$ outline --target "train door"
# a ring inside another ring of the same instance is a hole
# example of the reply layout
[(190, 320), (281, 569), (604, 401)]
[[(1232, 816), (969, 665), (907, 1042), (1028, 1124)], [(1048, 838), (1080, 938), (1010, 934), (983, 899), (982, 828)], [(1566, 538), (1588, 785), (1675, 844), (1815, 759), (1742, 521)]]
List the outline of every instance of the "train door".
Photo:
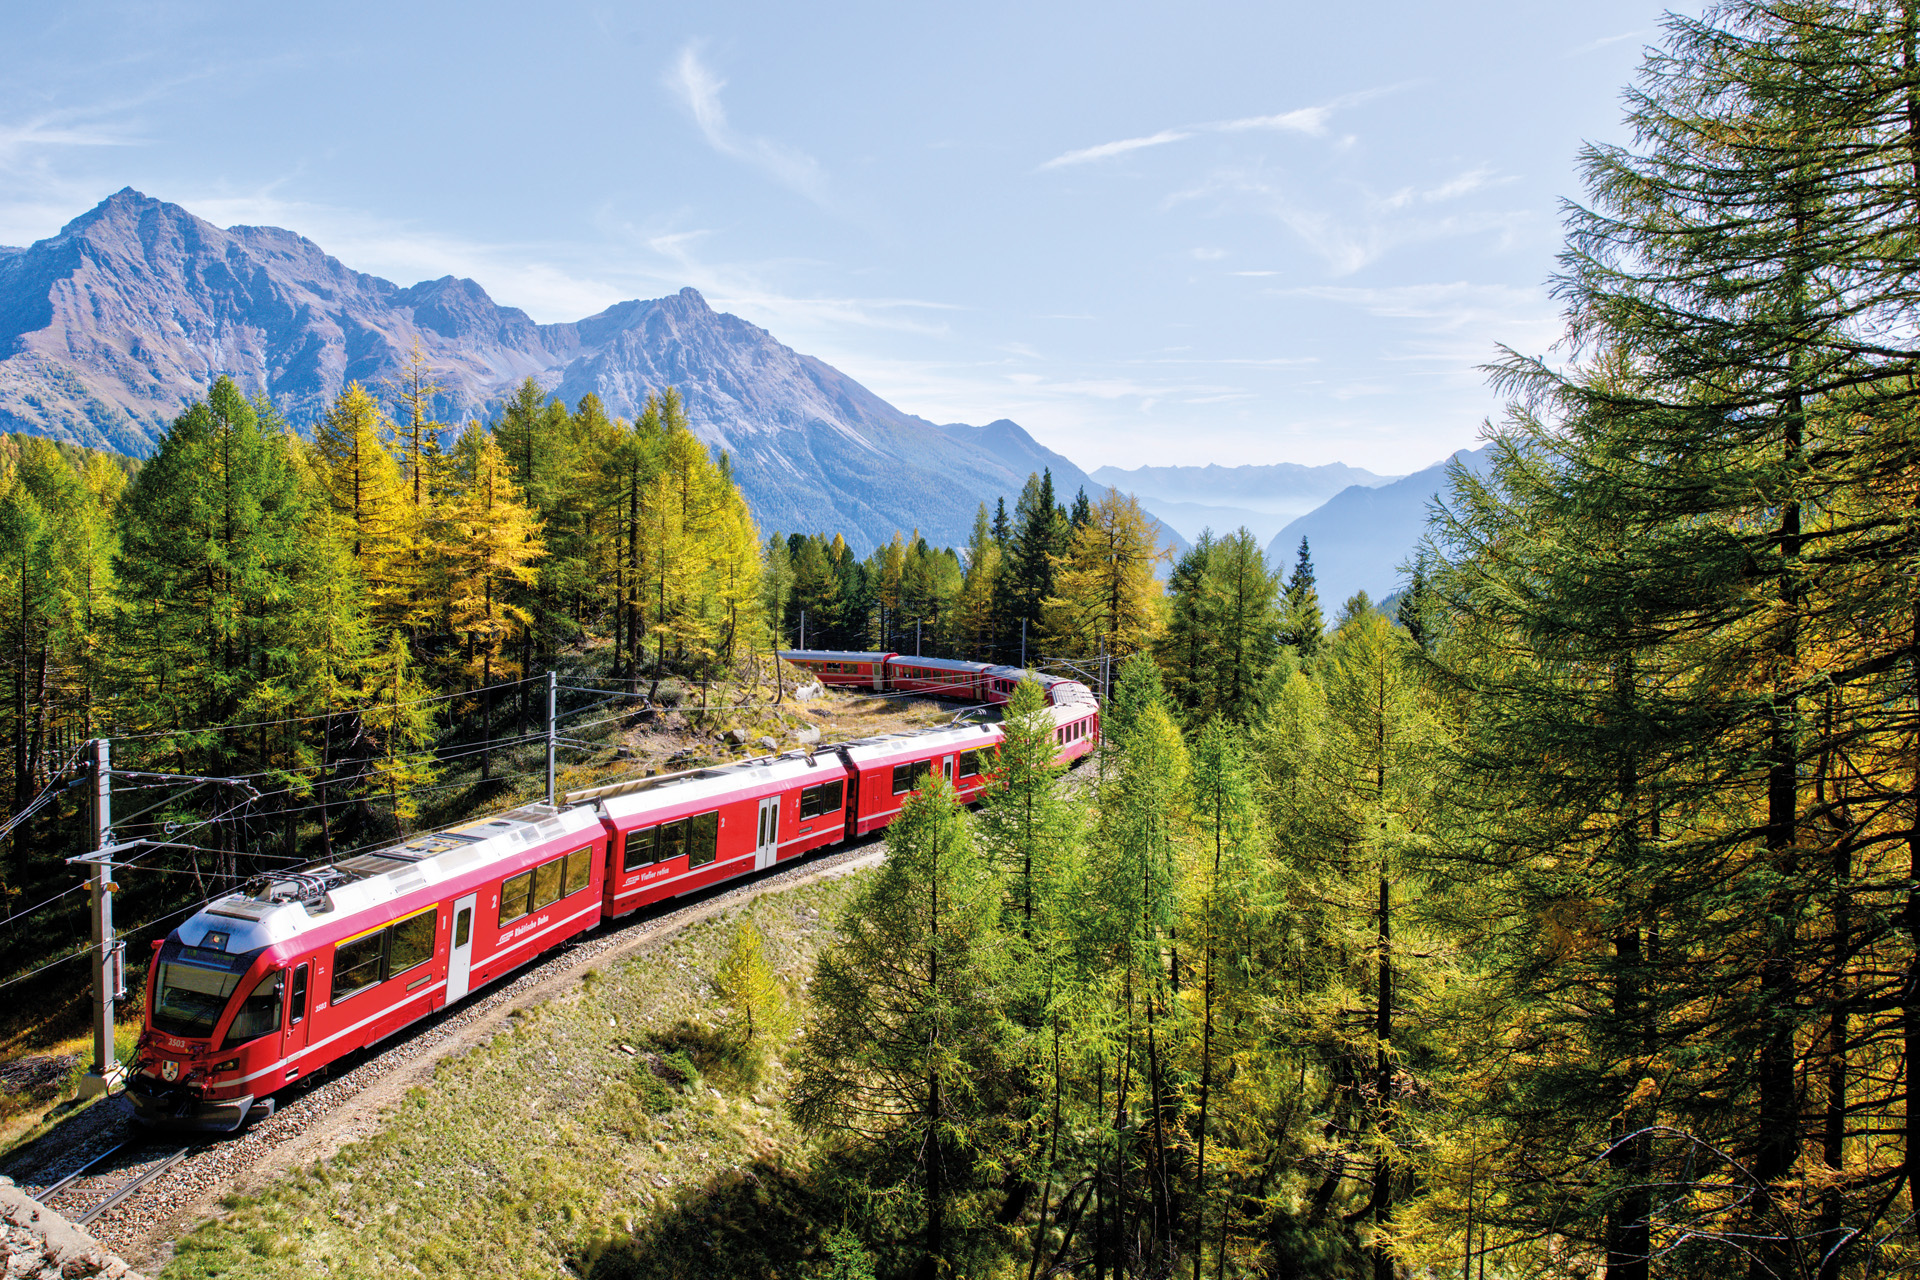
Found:
[[(286, 1018), (281, 1055), (283, 1059), (292, 1060), (308, 1045), (308, 1014), (309, 1010), (311, 962), (301, 962), (294, 968), (287, 998)], [(299, 1068), (288, 1068), (287, 1077), (290, 1081), (299, 1074)]]
[(778, 860), (780, 796), (762, 798), (759, 807), (759, 824), (757, 830), (756, 859), (755, 870), (771, 867)]
[(464, 997), (469, 991), (477, 894), (468, 894), (454, 904), (453, 936), (449, 959), (446, 994), (446, 1001), (450, 1004)]
[(942, 770), (944, 778), (949, 787), (953, 786), (955, 774), (955, 757), (950, 755), (942, 758)]

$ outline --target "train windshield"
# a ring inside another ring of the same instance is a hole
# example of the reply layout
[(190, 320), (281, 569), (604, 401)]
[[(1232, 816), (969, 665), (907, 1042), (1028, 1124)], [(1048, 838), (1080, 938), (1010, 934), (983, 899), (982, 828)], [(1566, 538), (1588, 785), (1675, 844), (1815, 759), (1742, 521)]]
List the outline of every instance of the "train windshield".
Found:
[(210, 949), (186, 946), (176, 940), (169, 940), (160, 952), (151, 1023), (158, 1030), (186, 1038), (210, 1038), (220, 1016), (258, 951), (232, 955)]

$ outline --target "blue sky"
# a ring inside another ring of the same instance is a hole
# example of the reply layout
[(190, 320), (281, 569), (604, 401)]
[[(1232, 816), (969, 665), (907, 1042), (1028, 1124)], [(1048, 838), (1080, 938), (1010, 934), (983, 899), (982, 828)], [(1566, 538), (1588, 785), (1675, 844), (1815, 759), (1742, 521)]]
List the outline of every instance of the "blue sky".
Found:
[(282, 224), (310, 237), (351, 266), (401, 282), (463, 274), (542, 321), (578, 319), (622, 298), (657, 296), (687, 286), (849, 373), (904, 409), (943, 422), (1011, 417), (1080, 464), (1343, 462), (1397, 474), (1471, 444), (1496, 404), (1476, 369), (1500, 343), (1544, 353), (1560, 327), (1545, 285), (1559, 244), (1559, 200), (1579, 194), (1575, 157), (1583, 140), (1624, 140), (1618, 95), (1659, 31), (1661, 8), (1637, 2), (1426, 4), (872, 4), (138, 3), (0, 6), (10, 74), (0, 84), (0, 244), (36, 240), (125, 184), (219, 222)]

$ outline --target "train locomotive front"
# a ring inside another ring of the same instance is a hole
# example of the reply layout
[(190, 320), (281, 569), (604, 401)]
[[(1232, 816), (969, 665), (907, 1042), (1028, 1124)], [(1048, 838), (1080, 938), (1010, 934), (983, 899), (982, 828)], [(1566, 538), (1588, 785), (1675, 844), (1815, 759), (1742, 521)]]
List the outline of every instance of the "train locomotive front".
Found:
[(126, 1089), (138, 1123), (223, 1133), (238, 1128), (254, 1110), (270, 1110), (269, 1102), (256, 1102), (287, 1082), (283, 1041), (298, 1033), (306, 1020), (310, 969), (306, 964), (291, 972), (260, 921), (221, 921), (228, 927), (191, 929), (197, 919), (156, 945), (147, 985), (148, 1020)]

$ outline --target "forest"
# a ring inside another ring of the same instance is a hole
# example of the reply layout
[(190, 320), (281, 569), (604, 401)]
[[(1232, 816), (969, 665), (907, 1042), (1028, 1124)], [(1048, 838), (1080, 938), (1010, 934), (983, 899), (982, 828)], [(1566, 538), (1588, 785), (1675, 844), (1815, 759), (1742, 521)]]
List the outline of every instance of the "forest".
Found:
[[(1075, 670), (1108, 693), (1099, 760), (1061, 776), (1032, 683), (1010, 705), (994, 795), (971, 816), (934, 780), (910, 805), (807, 986), (786, 1104), (816, 1144), (729, 1230), (720, 1205), (640, 1228), (593, 1275), (682, 1275), (689, 1222), (744, 1275), (1370, 1276), (1855, 1277), (1914, 1274), (1920, 1152), (1920, 550), (1920, 9), (1904, 3), (1769, 0), (1674, 17), (1625, 96), (1630, 142), (1588, 147), (1554, 286), (1568, 325), (1553, 359), (1507, 351), (1490, 370), (1509, 402), (1485, 477), (1455, 469), (1389, 615), (1363, 596), (1323, 608), (1308, 547), (1277, 569), (1245, 530), (1207, 536), (1170, 562), (1132, 498), (1057, 495), (1047, 474), (979, 516), (966, 548), (934, 548), (909, 530), (861, 561), (830, 532), (762, 532), (667, 388), (630, 424), (526, 385), (490, 425), (429, 422), (431, 371), (419, 360), (402, 386), (345, 391), (309, 440), (222, 380), (142, 466), (16, 436), (0, 454), (0, 641), (11, 831), (3, 865), (11, 908), (67, 883), (57, 857), (85, 838), (64, 772), (86, 739), (107, 734), (141, 768), (254, 779), (260, 800), (180, 811), (233, 858), (313, 856), (417, 821), (446, 761), (529, 730), (528, 676), (590, 652), (608, 684), (636, 692), (703, 687), (778, 645), (900, 649)], [(784, 1218), (805, 1219), (806, 1259), (773, 1253)]]

